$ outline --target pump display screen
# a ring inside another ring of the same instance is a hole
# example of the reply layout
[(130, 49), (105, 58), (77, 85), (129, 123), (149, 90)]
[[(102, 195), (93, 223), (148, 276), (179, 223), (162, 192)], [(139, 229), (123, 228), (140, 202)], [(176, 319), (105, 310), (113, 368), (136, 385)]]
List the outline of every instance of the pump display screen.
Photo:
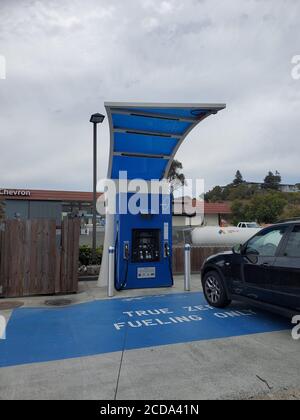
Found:
[(156, 262), (160, 261), (160, 229), (133, 229), (132, 234), (132, 262)]

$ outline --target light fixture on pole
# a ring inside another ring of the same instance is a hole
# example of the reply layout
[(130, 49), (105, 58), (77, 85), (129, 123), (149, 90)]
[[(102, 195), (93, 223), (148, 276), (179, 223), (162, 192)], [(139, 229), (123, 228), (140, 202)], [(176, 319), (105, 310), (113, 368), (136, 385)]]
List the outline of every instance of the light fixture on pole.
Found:
[(104, 121), (105, 116), (99, 113), (96, 113), (90, 116), (90, 122), (93, 123), (93, 214), (93, 218), (92, 222), (93, 226), (92, 243), (92, 258), (93, 264), (96, 264), (96, 207), (97, 193), (96, 189), (97, 185), (97, 124)]

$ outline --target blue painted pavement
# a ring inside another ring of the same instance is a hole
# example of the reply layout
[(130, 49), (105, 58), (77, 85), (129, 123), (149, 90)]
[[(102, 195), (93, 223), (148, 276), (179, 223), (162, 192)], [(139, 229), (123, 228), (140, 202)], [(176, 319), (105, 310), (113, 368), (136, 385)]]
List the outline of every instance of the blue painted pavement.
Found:
[(290, 328), (290, 323), (282, 317), (250, 309), (242, 305), (229, 307), (224, 310), (218, 310), (207, 305), (202, 293), (181, 293), (134, 298), (122, 298), (96, 301), (63, 308), (21, 308), (14, 310), (7, 327), (6, 340), (0, 340), (0, 367), (65, 359), (120, 351), (124, 349), (134, 349), (171, 344), (213, 339), (284, 330)]

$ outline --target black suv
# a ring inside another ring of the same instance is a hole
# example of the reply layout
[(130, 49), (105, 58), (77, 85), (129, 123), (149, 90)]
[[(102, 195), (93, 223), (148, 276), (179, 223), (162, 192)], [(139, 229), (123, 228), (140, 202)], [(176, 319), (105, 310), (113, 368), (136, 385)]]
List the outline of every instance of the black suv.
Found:
[(207, 301), (211, 306), (223, 308), (229, 305), (232, 300), (246, 301), (251, 304), (289, 316), (300, 313), (300, 220), (280, 223), (263, 229), (250, 239), (243, 245), (233, 247), (232, 251), (224, 252), (207, 258), (203, 265), (201, 270), (203, 290)]

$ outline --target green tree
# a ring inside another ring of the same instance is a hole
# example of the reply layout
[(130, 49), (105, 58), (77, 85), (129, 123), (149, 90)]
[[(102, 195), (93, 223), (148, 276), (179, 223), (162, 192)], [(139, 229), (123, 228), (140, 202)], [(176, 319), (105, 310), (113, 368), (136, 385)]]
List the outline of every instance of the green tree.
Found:
[(237, 225), (239, 222), (244, 220), (244, 221), (248, 220), (249, 205), (246, 203), (240, 200), (237, 199), (233, 201), (231, 206), (232, 216), (232, 221), (234, 225)]
[(183, 166), (181, 162), (175, 159), (174, 159), (171, 165), (167, 178), (170, 184), (171, 192), (172, 192), (186, 184), (186, 181), (184, 173), (182, 172)]
[(236, 186), (242, 184), (244, 182), (243, 177), (240, 171), (238, 169), (235, 175), (235, 177), (232, 183), (232, 184)]
[(206, 193), (204, 197), (206, 202), (219, 202), (223, 200), (224, 196), (223, 189), (219, 186), (215, 186), (214, 188)]
[(259, 190), (258, 186), (255, 185), (251, 186), (245, 183), (241, 183), (241, 184), (234, 186), (230, 184), (224, 187), (216, 186), (205, 194), (205, 201), (210, 202), (230, 201), (250, 199), (253, 195), (257, 193)]
[(279, 172), (277, 170), (274, 175), (273, 171), (272, 173), (270, 170), (264, 179), (263, 188), (267, 189), (278, 190), (281, 182), (281, 176)]
[(227, 195), (226, 199), (230, 201), (233, 201), (237, 199), (242, 200), (251, 198), (254, 194), (258, 192), (258, 188), (256, 185), (250, 186), (247, 184), (243, 183), (228, 189), (227, 191)]
[(248, 215), (250, 220), (255, 220), (260, 223), (272, 223), (276, 222), (286, 206), (287, 202), (283, 197), (281, 193), (275, 192), (270, 192), (263, 195), (259, 194), (255, 195), (250, 201)]
[(256, 221), (260, 223), (275, 223), (282, 214), (287, 202), (283, 197), (281, 193), (277, 192), (270, 192), (266, 194), (261, 194), (257, 193), (248, 201), (234, 200), (231, 207), (232, 213), (232, 217), (234, 224), (236, 224), (241, 221)]

